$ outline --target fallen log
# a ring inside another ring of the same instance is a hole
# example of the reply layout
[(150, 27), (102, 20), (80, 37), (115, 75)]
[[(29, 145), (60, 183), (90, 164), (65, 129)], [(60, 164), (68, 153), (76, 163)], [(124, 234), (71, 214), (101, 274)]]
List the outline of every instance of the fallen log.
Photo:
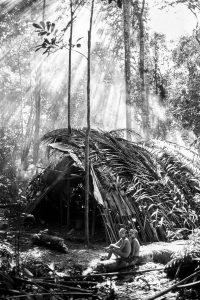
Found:
[(66, 253), (68, 252), (68, 248), (65, 244), (64, 239), (61, 238), (56, 236), (52, 236), (48, 234), (40, 233), (36, 234), (33, 234), (32, 237), (32, 243), (39, 246), (43, 246), (56, 250), (60, 252)]
[(127, 268), (133, 266), (135, 266), (135, 262), (133, 261), (127, 261), (123, 259), (115, 259), (113, 260), (109, 259), (111, 260), (107, 260), (101, 261), (99, 262), (94, 269), (94, 271), (112, 272)]
[[(113, 272), (131, 267), (138, 265), (140, 265), (150, 261), (155, 261), (159, 262), (159, 259), (161, 262), (161, 257), (166, 255), (163, 255), (163, 252), (159, 251), (155, 252), (148, 252), (141, 254), (139, 258), (137, 260), (133, 259), (134, 260), (119, 258), (111, 259), (101, 260), (93, 267), (93, 271), (102, 272)], [(167, 251), (167, 257), (165, 260), (168, 261), (171, 254), (170, 255)], [(88, 268), (88, 271), (90, 271), (90, 268)]]

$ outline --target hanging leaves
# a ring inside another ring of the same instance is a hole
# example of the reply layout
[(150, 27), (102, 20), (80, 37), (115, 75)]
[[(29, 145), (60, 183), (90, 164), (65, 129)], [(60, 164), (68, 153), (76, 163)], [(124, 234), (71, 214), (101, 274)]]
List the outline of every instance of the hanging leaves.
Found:
[[(55, 29), (55, 23), (51, 23), (50, 21), (45, 22), (41, 21), (39, 24), (35, 23), (33, 23), (33, 26), (37, 29), (36, 32), (37, 32), (39, 36), (48, 36), (49, 38), (45, 37), (42, 44), (41, 44), (37, 46), (35, 51), (37, 51), (41, 49), (45, 49), (46, 50), (42, 53), (44, 54), (48, 53), (49, 54), (51, 50), (57, 48), (55, 47), (59, 47), (59, 43), (57, 43), (57, 38), (56, 34), (57, 32)], [(52, 36), (51, 39), (49, 36), (51, 35)]]
[[(53, 50), (65, 48), (69, 46), (68, 44), (63, 44), (63, 36), (66, 31), (69, 27), (71, 23), (71, 19), (65, 27), (65, 28), (60, 31), (60, 35), (58, 32), (58, 29), (56, 29), (56, 24), (49, 21), (46, 22), (46, 23), (42, 21), (38, 23), (33, 23), (33, 25), (36, 29), (36, 33), (37, 32), (39, 36), (44, 37), (42, 44), (37, 45), (35, 50), (36, 52), (41, 49), (45, 49), (46, 50), (42, 53), (45, 54), (50, 54)], [(72, 44), (72, 48), (76, 48), (74, 47), (80, 48), (82, 43), (78, 42), (84, 37), (81, 37), (77, 39), (76, 43)]]
[(42, 29), (41, 30), (43, 29), (39, 24), (35, 23), (33, 23), (33, 26), (38, 29)]
[(55, 28), (55, 23), (50, 23), (52, 22), (48, 21), (46, 23), (42, 21), (38, 24), (39, 23), (33, 23), (33, 26), (38, 30), (35, 32), (38, 32), (38, 35), (50, 35), (52, 32), (53, 34), (53, 32)]

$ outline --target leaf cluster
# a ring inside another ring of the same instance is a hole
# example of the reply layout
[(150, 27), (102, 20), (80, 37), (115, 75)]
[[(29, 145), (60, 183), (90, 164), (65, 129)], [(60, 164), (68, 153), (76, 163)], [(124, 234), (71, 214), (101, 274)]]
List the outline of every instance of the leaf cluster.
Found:
[[(41, 49), (45, 49), (46, 50), (42, 53), (45, 54), (50, 54), (53, 50), (57, 49), (61, 49), (65, 48), (70, 45), (68, 45), (64, 44), (63, 40), (64, 34), (70, 26), (72, 21), (74, 20), (70, 20), (66, 26), (59, 32), (56, 28), (56, 24), (49, 21), (46, 22), (46, 23), (42, 21), (38, 23), (33, 23), (33, 26), (37, 29), (36, 31), (38, 34), (38, 36), (44, 37), (42, 44), (38, 45), (37, 46), (35, 51), (37, 51)], [(75, 47), (80, 48), (81, 46), (80, 41), (82, 37), (77, 39), (76, 43), (71, 45), (73, 49)]]
[[(36, 32), (37, 32), (39, 36), (46, 36), (44, 39), (42, 44), (37, 46), (35, 51), (37, 51), (43, 48), (46, 50), (42, 53), (44, 54), (47, 53), (49, 54), (51, 50), (59, 46), (59, 44), (57, 40), (57, 35), (56, 37), (57, 30), (55, 30), (55, 23), (51, 23), (50, 21), (45, 22), (41, 21), (40, 23), (33, 23), (33, 26), (37, 29)], [(49, 38), (50, 34), (52, 36)]]

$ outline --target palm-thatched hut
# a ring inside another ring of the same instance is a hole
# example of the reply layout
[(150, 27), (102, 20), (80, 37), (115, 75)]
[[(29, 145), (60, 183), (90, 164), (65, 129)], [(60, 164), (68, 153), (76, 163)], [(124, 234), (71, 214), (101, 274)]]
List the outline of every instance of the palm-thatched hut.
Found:
[[(200, 174), (198, 154), (175, 144), (158, 141), (153, 141), (146, 143), (130, 142), (121, 136), (122, 131), (106, 132), (92, 130), (90, 137), (90, 206), (91, 234), (95, 233), (95, 228), (104, 229), (110, 241), (115, 241), (118, 237), (118, 228), (121, 223), (128, 228), (138, 227), (140, 240), (144, 242), (160, 240), (166, 238), (166, 231), (183, 228), (192, 229), (199, 225), (199, 213), (200, 187), (199, 182)], [(60, 129), (45, 134), (42, 140), (48, 144), (49, 166), (32, 180), (28, 190), (28, 201), (27, 212), (32, 213), (43, 219), (58, 219), (62, 222), (67, 222), (70, 227), (83, 227), (84, 199), (84, 164), (85, 130), (73, 130), (71, 136), (66, 129)]]

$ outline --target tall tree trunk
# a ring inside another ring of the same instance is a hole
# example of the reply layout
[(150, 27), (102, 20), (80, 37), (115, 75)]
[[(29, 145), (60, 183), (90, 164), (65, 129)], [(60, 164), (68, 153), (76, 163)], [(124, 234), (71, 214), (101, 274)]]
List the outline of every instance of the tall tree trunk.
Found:
[(70, 16), (71, 20), (70, 27), (69, 47), (69, 52), (68, 69), (68, 133), (71, 134), (71, 69), (72, 61), (71, 63), (72, 49), (72, 45), (73, 27), (73, 7), (72, 0), (70, 0)]
[(139, 28), (140, 44), (140, 48), (139, 65), (140, 76), (141, 84), (141, 89), (142, 103), (146, 102), (145, 101), (145, 66), (145, 50), (144, 31), (143, 14), (141, 11), (140, 15), (139, 24)]
[[(21, 162), (23, 170), (27, 170), (28, 164), (28, 156), (32, 141), (33, 127), (34, 120), (32, 119), (34, 118), (33, 113), (33, 105), (31, 105), (31, 107), (30, 111), (29, 116), (26, 127), (26, 133), (25, 133), (23, 146), (21, 154)], [(31, 100), (33, 100), (32, 98), (31, 96)]]
[[(71, 19), (70, 28), (69, 47), (68, 67), (68, 134), (72, 135), (71, 134), (71, 74), (72, 62), (71, 58), (72, 54), (72, 45), (73, 27), (73, 5), (72, 0), (70, 0), (70, 21)], [(67, 231), (69, 230), (70, 224), (70, 200), (71, 196), (70, 189), (70, 182), (71, 181), (67, 180)]]
[(43, 12), (42, 19), (44, 22), (45, 18), (45, 14), (46, 4), (46, 0), (43, 0)]
[(33, 163), (37, 165), (39, 153), (39, 136), (40, 124), (41, 106), (41, 69), (40, 65), (36, 73), (36, 78), (35, 95), (34, 93), (35, 101), (35, 128), (34, 137), (33, 154)]
[(143, 119), (143, 132), (144, 136), (147, 136), (148, 134), (148, 99), (146, 91), (146, 82), (145, 63), (145, 47), (144, 28), (144, 14), (145, 0), (142, 1), (142, 6), (141, 10), (139, 14), (139, 27), (140, 47), (140, 52), (139, 65), (140, 79), (141, 84), (140, 86), (141, 96), (141, 100)]
[[(34, 105), (33, 103), (34, 99), (32, 91), (33, 90), (32, 83), (32, 78), (31, 69), (32, 71), (31, 61), (29, 61), (30, 78), (30, 82), (29, 89), (31, 92), (29, 98), (30, 96), (30, 111), (27, 123), (26, 124), (26, 128), (24, 128), (24, 131), (27, 131), (24, 133), (23, 144), (21, 154), (21, 162), (22, 168), (23, 170), (27, 170), (28, 166), (28, 157), (31, 146), (33, 139), (34, 120)], [(28, 45), (29, 49), (29, 55), (31, 58), (31, 52), (30, 50), (31, 46), (30, 44)]]
[(158, 54), (158, 42), (157, 35), (155, 32), (154, 37), (154, 70), (155, 86), (155, 92), (157, 96), (158, 94), (158, 63), (159, 59)]
[[(40, 125), (41, 111), (41, 84), (42, 66), (42, 61), (41, 63), (38, 67), (36, 73), (36, 78), (35, 97), (35, 129), (34, 136), (33, 155), (33, 163), (36, 165), (38, 161), (39, 155), (39, 143), (40, 145), (39, 138)], [(42, 19), (44, 23), (45, 17), (45, 12), (46, 4), (46, 0), (43, 0), (43, 4)]]
[[(20, 54), (21, 44), (23, 43), (21, 43), (19, 48), (18, 49), (18, 53), (17, 60), (19, 76), (20, 88), (20, 105), (21, 111), (20, 115), (21, 127), (21, 138), (23, 142), (24, 129), (23, 126), (24, 121), (23, 116), (23, 96), (22, 79), (22, 75), (20, 61)], [(20, 146), (22, 147), (22, 143), (23, 145), (22, 141)]]
[(92, 0), (91, 9), (90, 22), (88, 34), (88, 54), (87, 75), (87, 127), (86, 131), (85, 150), (85, 242), (88, 246), (89, 244), (89, 194), (90, 186), (89, 182), (90, 174), (90, 161), (89, 157), (90, 153), (89, 143), (90, 133), (90, 77), (91, 49), (91, 36), (92, 26), (94, 7), (94, 0)]
[[(131, 129), (131, 81), (130, 56), (130, 16), (131, 12), (130, 5), (130, 0), (123, 0), (123, 9), (124, 29), (124, 37), (125, 57), (125, 80), (126, 100), (126, 129), (128, 130)], [(127, 139), (130, 139), (130, 133), (127, 131)]]

